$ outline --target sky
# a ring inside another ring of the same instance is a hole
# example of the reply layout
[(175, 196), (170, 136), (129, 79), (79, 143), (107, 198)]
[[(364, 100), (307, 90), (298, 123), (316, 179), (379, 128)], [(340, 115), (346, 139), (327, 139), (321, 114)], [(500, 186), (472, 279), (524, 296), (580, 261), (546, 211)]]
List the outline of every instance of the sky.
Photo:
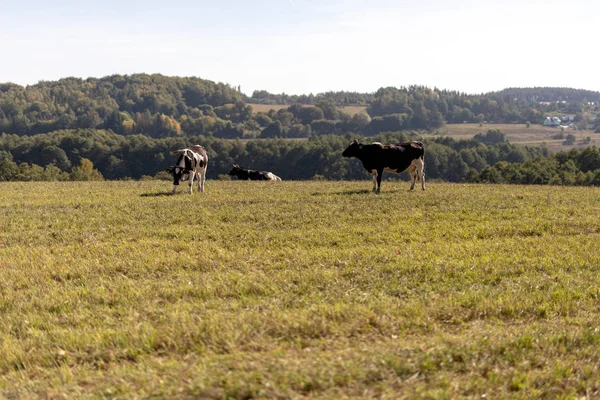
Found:
[(600, 91), (600, 53), (598, 49), (600, 0), (572, 0), (568, 2), (553, 0), (322, 0), (223, 0), (219, 1), (189, 0), (99, 1), (75, 0), (0, 0), (0, 81), (28, 85), (44, 80), (55, 80), (66, 77), (97, 78), (113, 74), (158, 73), (168, 76), (194, 76), (239, 87), (249, 96), (256, 89), (273, 93), (304, 94), (337, 91), (376, 92), (380, 87), (419, 85), (476, 94), (516, 87), (554, 86)]

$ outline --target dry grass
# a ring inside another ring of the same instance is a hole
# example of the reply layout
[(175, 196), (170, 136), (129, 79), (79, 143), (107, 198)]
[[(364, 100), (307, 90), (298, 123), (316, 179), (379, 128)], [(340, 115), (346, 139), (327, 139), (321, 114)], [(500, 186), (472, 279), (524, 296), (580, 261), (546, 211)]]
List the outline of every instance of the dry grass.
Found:
[(600, 196), (597, 188), (430, 184), (426, 192), (409, 192), (407, 182), (384, 182), (381, 196), (369, 192), (370, 181), (355, 182), (280, 182), (208, 181), (205, 194), (168, 196), (168, 182), (28, 183), (0, 183), (0, 397), (15, 398), (463, 398), (594, 398), (599, 396), (600, 294)]
[[(507, 139), (512, 143), (516, 144), (536, 146), (547, 145), (548, 148), (554, 151), (558, 151), (571, 148), (579, 148), (591, 145), (600, 145), (600, 136), (592, 131), (579, 131), (568, 129), (563, 130), (564, 135), (572, 134), (576, 136), (576, 145), (564, 145), (562, 140), (553, 139), (551, 137), (560, 133), (560, 128), (552, 127), (548, 127), (541, 125), (532, 125), (528, 128), (523, 124), (484, 124), (481, 126), (478, 124), (448, 124), (438, 130), (436, 134), (441, 135), (450, 136), (459, 139), (469, 139), (479, 133), (483, 133), (493, 129), (498, 129), (506, 134)], [(593, 140), (588, 144), (582, 144), (583, 139), (589, 136)]]
[(352, 116), (356, 114), (366, 110), (367, 107), (365, 106), (344, 106), (346, 107), (342, 107), (342, 110)]
[(253, 113), (257, 113), (260, 112), (267, 114), (269, 110), (279, 111), (278, 110), (287, 108), (290, 106), (288, 105), (275, 105), (261, 104), (249, 103), (248, 105), (252, 107), (253, 111)]
[[(276, 111), (283, 108), (288, 108), (290, 105), (275, 105), (257, 104), (251, 103), (249, 104), (252, 108), (254, 113), (260, 112), (265, 113), (272, 109)], [(344, 106), (346, 107), (341, 107), (341, 109), (352, 116), (364, 110), (366, 110), (366, 106)]]

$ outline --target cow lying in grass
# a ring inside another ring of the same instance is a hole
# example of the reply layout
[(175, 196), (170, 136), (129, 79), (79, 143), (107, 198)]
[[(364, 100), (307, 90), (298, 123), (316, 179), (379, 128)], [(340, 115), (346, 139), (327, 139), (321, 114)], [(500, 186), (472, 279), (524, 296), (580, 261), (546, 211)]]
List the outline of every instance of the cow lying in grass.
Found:
[(247, 170), (242, 168), (238, 165), (234, 164), (232, 169), (227, 173), (231, 176), (234, 176), (241, 180), (260, 180), (277, 181), (281, 181), (281, 178), (272, 173), (267, 171)]
[(413, 190), (417, 179), (421, 180), (422, 190), (425, 190), (424, 181), (424, 146), (422, 142), (415, 141), (398, 144), (388, 144), (384, 145), (380, 143), (366, 144), (360, 144), (357, 140), (353, 140), (349, 147), (342, 154), (342, 156), (356, 158), (360, 160), (367, 171), (371, 173), (373, 177), (373, 191), (380, 194), (380, 188), (383, 171), (399, 174), (406, 171), (410, 173), (412, 177), (412, 182), (410, 190)]
[(184, 180), (189, 180), (189, 193), (191, 194), (193, 190), (193, 186), (194, 177), (198, 177), (198, 191), (203, 192), (206, 174), (208, 159), (206, 151), (202, 146), (196, 145), (187, 148), (174, 151), (170, 153), (178, 156), (175, 164), (165, 171), (167, 171), (173, 175), (173, 186), (172, 194), (176, 193), (177, 186)]

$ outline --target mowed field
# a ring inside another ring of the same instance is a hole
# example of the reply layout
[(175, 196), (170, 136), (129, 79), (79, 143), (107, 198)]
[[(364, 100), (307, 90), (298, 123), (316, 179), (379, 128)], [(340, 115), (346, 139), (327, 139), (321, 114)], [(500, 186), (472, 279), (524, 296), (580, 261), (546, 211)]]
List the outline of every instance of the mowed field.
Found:
[(167, 195), (171, 188), (169, 182), (0, 183), (0, 398), (390, 398), (597, 398), (600, 390), (600, 189), (579, 187), (429, 184), (426, 191), (409, 192), (407, 182), (383, 182), (380, 196), (369, 192), (372, 182), (283, 182), (207, 181), (205, 193)]
[[(290, 107), (290, 105), (274, 105), (262, 104), (248, 103), (252, 107), (254, 114), (259, 112), (266, 113), (272, 109), (276, 111)], [(353, 115), (358, 113), (364, 110), (366, 110), (366, 106), (343, 106), (345, 107), (340, 107), (343, 111), (353, 116)]]
[[(457, 139), (470, 139), (479, 133), (485, 133), (489, 130), (498, 129), (504, 133), (508, 141), (514, 144), (537, 146), (546, 145), (551, 151), (558, 151), (573, 148), (581, 148), (593, 145), (600, 146), (600, 135), (591, 131), (581, 131), (570, 129), (564, 129), (563, 133), (565, 137), (569, 134), (573, 134), (576, 138), (575, 145), (563, 145), (564, 139), (552, 139), (553, 136), (560, 134), (560, 128), (540, 125), (532, 125), (528, 128), (523, 124), (484, 124), (481, 126), (478, 124), (448, 124), (437, 130), (437, 135), (450, 136)], [(590, 137), (591, 142), (584, 144), (583, 141), (586, 137)]]

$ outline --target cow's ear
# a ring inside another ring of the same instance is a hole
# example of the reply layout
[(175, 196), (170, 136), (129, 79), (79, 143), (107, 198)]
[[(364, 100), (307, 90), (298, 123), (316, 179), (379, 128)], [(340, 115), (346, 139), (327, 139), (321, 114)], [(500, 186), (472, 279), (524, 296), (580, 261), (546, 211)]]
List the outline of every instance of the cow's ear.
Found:
[(358, 144), (358, 141), (355, 139), (353, 139), (351, 144)]

